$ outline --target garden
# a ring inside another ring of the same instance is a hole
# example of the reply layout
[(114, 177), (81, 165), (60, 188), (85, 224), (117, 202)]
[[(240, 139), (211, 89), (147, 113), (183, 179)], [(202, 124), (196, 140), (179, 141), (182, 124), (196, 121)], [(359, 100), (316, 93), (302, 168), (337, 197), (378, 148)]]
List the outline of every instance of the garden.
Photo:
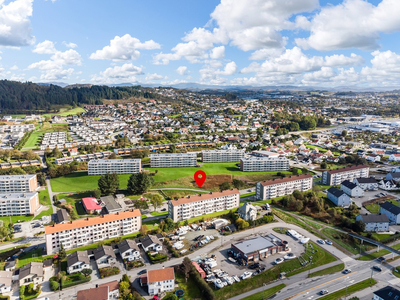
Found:
[(34, 284), (33, 282), (26, 286), (24, 285), (20, 286), (20, 299), (23, 300), (29, 300), (35, 298), (36, 298), (40, 295), (41, 291), (41, 286), (39, 285), (38, 284), (35, 290), (34, 285)]
[(99, 269), (100, 277), (101, 278), (103, 278), (119, 274), (120, 273), (120, 269), (117, 267), (105, 267), (107, 268), (103, 268)]

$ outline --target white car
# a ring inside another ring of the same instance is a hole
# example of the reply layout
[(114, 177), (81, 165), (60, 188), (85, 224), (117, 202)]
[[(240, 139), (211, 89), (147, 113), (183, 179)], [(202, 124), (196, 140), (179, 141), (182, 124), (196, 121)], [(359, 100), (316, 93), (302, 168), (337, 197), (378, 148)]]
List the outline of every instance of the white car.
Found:
[(218, 288), (223, 288), (225, 286), (220, 279), (218, 279), (214, 281), (215, 286)]
[(325, 242), (321, 239), (320, 239), (316, 241), (320, 244), (325, 244)]
[(275, 264), (279, 264), (283, 262), (285, 260), (282, 258), (277, 258), (274, 262)]
[(240, 281), (239, 277), (235, 275), (236, 276), (231, 277), (237, 282), (241, 282)]
[(325, 244), (330, 245), (332, 245), (332, 242), (328, 240), (325, 240)]
[(252, 275), (252, 273), (247, 271), (246, 271), (239, 277), (243, 280), (244, 279), (250, 278)]
[(285, 261), (286, 260), (288, 260), (296, 258), (296, 255), (292, 254), (294, 253), (290, 253), (284, 256)]

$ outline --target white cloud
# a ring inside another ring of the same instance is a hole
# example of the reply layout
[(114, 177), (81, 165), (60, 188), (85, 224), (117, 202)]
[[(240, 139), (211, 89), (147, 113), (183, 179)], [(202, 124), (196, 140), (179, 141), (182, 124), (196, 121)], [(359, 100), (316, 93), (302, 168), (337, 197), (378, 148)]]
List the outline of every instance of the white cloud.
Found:
[(184, 76), (182, 75), (186, 75), (187, 67), (185, 66), (181, 66), (177, 68), (176, 71), (179, 75)]
[(152, 74), (147, 74), (145, 78), (148, 81), (159, 80), (164, 79), (164, 76), (160, 75), (156, 73)]
[(3, 0), (0, 3), (0, 45), (5, 46), (15, 46), (15, 47), (31, 45), (35, 42), (35, 38), (32, 34), (31, 23), (29, 17), (33, 16), (32, 15), (33, 7), (33, 0), (17, 0), (9, 2), (5, 5)]
[(92, 75), (91, 80), (97, 83), (111, 83), (132, 82), (136, 82), (137, 80), (136, 75), (143, 75), (143, 68), (134, 65), (130, 63), (126, 63), (121, 66), (110, 67), (103, 71), (98, 75)]
[(132, 37), (128, 34), (121, 37), (117, 36), (110, 41), (110, 45), (106, 46), (102, 49), (95, 52), (90, 55), (91, 59), (102, 59), (117, 61), (124, 61), (137, 59), (140, 55), (140, 52), (136, 49), (145, 50), (159, 49), (161, 46), (157, 43), (152, 40), (146, 41), (142, 44), (139, 39)]
[(356, 48), (369, 50), (379, 48), (377, 41), (380, 37), (380, 33), (390, 33), (400, 30), (400, 1), (396, 0), (383, 0), (376, 6), (364, 0), (346, 0), (342, 3), (335, 6), (325, 6), (321, 10), (311, 21), (310, 29), (311, 33), (309, 37), (305, 39), (296, 39), (297, 44), (305, 49), (312, 48), (322, 51), (339, 49)]
[(57, 52), (57, 50), (56, 50), (53, 42), (48, 40), (44, 40), (46, 41), (37, 44), (32, 52), (39, 54), (53, 54)]
[(71, 49), (78, 47), (77, 44), (71, 42), (69, 43), (65, 41), (63, 41), (63, 45), (67, 47), (68, 48), (73, 48)]
[(226, 78), (219, 76), (221, 75), (225, 76), (232, 75), (237, 72), (237, 66), (235, 62), (230, 62), (226, 64), (223, 70), (219, 69), (216, 69), (215, 65), (211, 64), (216, 61), (209, 61), (199, 70), (200, 76), (200, 81), (203, 83), (211, 84), (213, 85), (224, 84), (228, 81), (227, 80)]
[(227, 63), (223, 71), (218, 70), (218, 71), (215, 72), (220, 75), (232, 75), (237, 72), (237, 67), (236, 63), (232, 61), (232, 62)]
[(10, 70), (17, 70), (20, 68), (16, 65), (15, 65), (11, 67)]
[(210, 58), (215, 59), (221, 59), (225, 57), (225, 48), (224, 46), (220, 46), (212, 49), (210, 54)]

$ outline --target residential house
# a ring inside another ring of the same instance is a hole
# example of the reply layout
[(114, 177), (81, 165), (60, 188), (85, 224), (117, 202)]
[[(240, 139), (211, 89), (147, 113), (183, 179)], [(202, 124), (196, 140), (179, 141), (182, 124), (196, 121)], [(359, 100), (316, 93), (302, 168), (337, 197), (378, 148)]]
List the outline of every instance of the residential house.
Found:
[(400, 291), (394, 287), (392, 286), (387, 286), (385, 287), (373, 292), (373, 300), (396, 300), (400, 299)]
[(77, 272), (81, 272), (84, 269), (91, 269), (90, 259), (88, 255), (87, 251), (77, 251), (67, 256), (67, 272), (68, 274), (72, 274)]
[(391, 180), (400, 181), (400, 172), (391, 172), (386, 175), (386, 180)]
[(346, 180), (341, 183), (340, 189), (345, 192), (348, 196), (353, 197), (362, 197), (364, 194), (364, 190), (360, 187), (354, 183), (347, 180)]
[(85, 290), (81, 290), (77, 292), (77, 300), (110, 300), (109, 295), (109, 287), (107, 286), (99, 286), (99, 287), (87, 289)]
[(385, 232), (389, 231), (389, 220), (386, 214), (377, 213), (379, 214), (361, 214), (356, 217), (356, 221), (361, 221), (365, 224), (365, 228), (364, 232)]
[(160, 240), (160, 239), (164, 239), (162, 235), (160, 234), (156, 234), (158, 235), (147, 235), (144, 237), (135, 239), (135, 241), (138, 246), (142, 246), (145, 252), (150, 251), (155, 251), (157, 252), (162, 251), (163, 248), (162, 243)]
[(164, 269), (152, 270), (147, 271), (147, 278), (148, 294), (151, 296), (160, 294), (166, 292), (173, 291), (175, 288), (175, 276), (173, 268), (162, 268)]
[(366, 158), (367, 161), (378, 162), (380, 161), (380, 157), (379, 155), (371, 154), (369, 155), (367, 155)]
[(376, 179), (372, 177), (368, 177), (370, 178), (356, 178), (353, 180), (353, 184), (354, 183), (361, 187), (364, 191), (367, 190), (377, 190), (378, 188), (378, 183)]
[(101, 268), (110, 267), (111, 265), (116, 263), (116, 257), (113, 248), (110, 246), (103, 245), (94, 250), (94, 257), (96, 261), (97, 265), (99, 269)]
[(240, 207), (239, 207), (237, 211), (240, 217), (246, 221), (252, 220), (253, 221), (257, 219), (257, 208), (248, 202), (244, 202), (246, 203)]
[(391, 161), (400, 161), (400, 154), (390, 154), (388, 160)]
[(118, 299), (119, 297), (119, 283), (116, 279), (115, 281), (110, 282), (99, 285), (99, 288), (106, 287), (108, 287), (108, 299)]
[(64, 209), (61, 209), (57, 211), (57, 223), (60, 224), (68, 223), (70, 221), (69, 218), (68, 212)]
[(130, 261), (140, 259), (140, 250), (137, 244), (132, 240), (122, 240), (118, 245), (119, 252), (123, 260), (126, 260)]
[(386, 202), (380, 205), (380, 212), (381, 214), (385, 214), (388, 218), (390, 222), (390, 224), (400, 224), (400, 207), (391, 203), (392, 202)]
[(28, 285), (33, 282), (36, 286), (36, 284), (40, 284), (42, 283), (44, 278), (43, 265), (41, 262), (31, 262), (19, 269), (19, 282), (20, 286), (23, 285)]
[(88, 214), (92, 214), (95, 213), (99, 214), (101, 212), (102, 208), (95, 197), (87, 197), (82, 199), (82, 203), (84, 207), (84, 208)]
[(12, 289), (12, 273), (14, 272), (8, 271), (0, 271), (0, 293), (3, 294), (11, 291)]
[(11, 271), (15, 270), (15, 266), (16, 262), (15, 260), (11, 261), (7, 261), (5, 264), (4, 269), (6, 271)]
[(351, 204), (351, 199), (345, 192), (334, 187), (330, 187), (332, 188), (329, 188), (327, 194), (327, 198), (331, 201), (337, 206), (343, 207), (348, 206)]
[(380, 189), (387, 190), (397, 190), (398, 188), (396, 182), (393, 180), (381, 180), (380, 182), (379, 180), (379, 185), (378, 185)]

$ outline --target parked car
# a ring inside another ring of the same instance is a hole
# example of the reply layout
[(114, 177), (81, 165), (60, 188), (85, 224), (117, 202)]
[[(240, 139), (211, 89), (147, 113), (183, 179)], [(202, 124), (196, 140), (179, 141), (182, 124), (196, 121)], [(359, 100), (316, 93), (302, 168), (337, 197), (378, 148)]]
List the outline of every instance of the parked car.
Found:
[(322, 239), (318, 239), (317, 242), (320, 244), (325, 244), (325, 243)]
[(378, 261), (382, 263), (383, 262), (386, 260), (384, 257), (380, 257), (376, 259), (378, 260)]
[(147, 273), (147, 271), (145, 268), (143, 271), (142, 269), (139, 273), (138, 271), (138, 275), (142, 275)]
[(279, 264), (283, 262), (285, 260), (282, 258), (277, 258), (274, 262), (275, 264)]
[(351, 273), (351, 269), (345, 269), (343, 272), (343, 274), (347, 274)]
[(325, 240), (325, 244), (330, 245), (332, 245), (332, 242), (328, 240)]
[(294, 253), (290, 253), (284, 256), (285, 261), (286, 260), (288, 260), (296, 258), (296, 255), (292, 254)]
[(383, 270), (378, 266), (373, 266), (372, 269), (376, 271), (380, 272)]
[(249, 266), (250, 269), (255, 269), (259, 267), (259, 263), (255, 263)]
[(251, 274), (253, 273), (245, 271), (240, 277), (240, 279), (243, 279), (241, 280), (249, 278), (253, 275)]

